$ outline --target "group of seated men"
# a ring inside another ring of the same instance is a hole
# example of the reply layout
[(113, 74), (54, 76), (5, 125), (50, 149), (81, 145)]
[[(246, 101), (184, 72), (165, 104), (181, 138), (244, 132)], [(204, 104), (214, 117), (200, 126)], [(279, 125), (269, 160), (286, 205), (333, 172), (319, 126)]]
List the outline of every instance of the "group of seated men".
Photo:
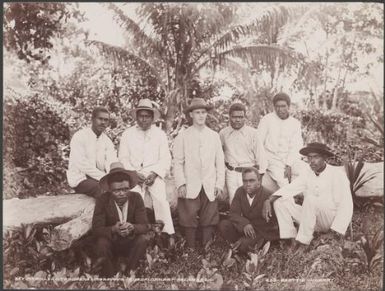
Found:
[[(245, 252), (268, 241), (283, 239), (291, 242), (291, 250), (300, 251), (310, 244), (315, 231), (332, 231), (338, 237), (343, 237), (352, 218), (353, 206), (348, 179), (341, 169), (328, 165), (325, 160), (334, 155), (325, 144), (315, 142), (303, 147), (300, 122), (290, 115), (290, 97), (283, 92), (273, 97), (274, 112), (265, 115), (261, 120), (257, 129), (246, 125), (246, 107), (240, 103), (231, 104), (229, 111), (229, 125), (218, 133), (206, 126), (206, 118), (212, 107), (203, 98), (193, 98), (185, 113), (192, 121), (192, 125), (181, 131), (175, 139), (173, 147), (173, 174), (178, 196), (177, 209), (180, 227), (182, 226), (187, 248), (193, 251), (197, 246), (197, 230), (201, 228), (202, 234), (199, 244), (203, 246), (212, 239), (216, 228), (228, 242), (238, 242), (239, 251)], [(69, 184), (77, 193), (83, 193), (95, 197), (96, 201), (92, 225), (92, 233), (95, 237), (95, 253), (102, 262), (101, 276), (111, 277), (115, 274), (113, 260), (116, 255), (128, 256), (128, 269), (134, 270), (145, 253), (147, 245), (146, 232), (150, 229), (144, 201), (145, 194), (152, 198), (155, 218), (164, 224), (163, 231), (168, 238), (171, 247), (174, 243), (174, 228), (169, 203), (166, 196), (165, 176), (171, 165), (171, 155), (166, 134), (153, 123), (161, 116), (154, 103), (148, 99), (142, 99), (131, 113), (137, 124), (123, 131), (117, 155), (112, 142), (104, 132), (109, 123), (109, 112), (100, 106), (93, 110), (91, 127), (79, 130), (72, 138), (69, 165), (67, 176)], [(220, 221), (217, 197), (221, 196), (226, 182), (230, 208), (228, 219)], [(280, 188), (273, 193), (264, 186), (264, 182), (270, 179)], [(295, 203), (294, 196), (302, 193), (304, 198), (302, 205)], [(309, 166), (303, 163), (301, 155), (306, 156)]]

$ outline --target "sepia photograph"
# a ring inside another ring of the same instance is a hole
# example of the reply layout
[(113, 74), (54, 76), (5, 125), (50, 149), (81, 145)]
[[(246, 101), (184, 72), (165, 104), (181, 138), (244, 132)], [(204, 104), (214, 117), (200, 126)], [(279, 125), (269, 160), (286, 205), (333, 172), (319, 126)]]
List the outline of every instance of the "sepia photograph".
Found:
[(384, 222), (384, 4), (374, 2), (4, 2), (3, 7), (3, 201), (3, 289), (92, 290), (378, 290), (383, 289)]

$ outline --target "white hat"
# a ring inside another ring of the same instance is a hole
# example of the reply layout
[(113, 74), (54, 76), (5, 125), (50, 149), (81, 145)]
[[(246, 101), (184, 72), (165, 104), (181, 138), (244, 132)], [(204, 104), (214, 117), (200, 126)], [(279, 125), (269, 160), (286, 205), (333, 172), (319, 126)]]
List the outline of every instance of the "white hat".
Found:
[(155, 103), (149, 99), (145, 98), (146, 99), (140, 99), (138, 105), (135, 109), (132, 109), (130, 113), (135, 120), (137, 111), (141, 110), (145, 110), (152, 111), (154, 115), (154, 120), (158, 120), (160, 117), (160, 113), (158, 109), (156, 108)]

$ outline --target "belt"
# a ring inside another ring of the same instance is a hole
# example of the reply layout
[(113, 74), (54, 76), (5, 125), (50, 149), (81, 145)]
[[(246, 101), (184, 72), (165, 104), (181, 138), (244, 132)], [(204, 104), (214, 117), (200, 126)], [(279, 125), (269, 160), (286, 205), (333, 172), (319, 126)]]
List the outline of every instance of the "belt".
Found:
[[(230, 163), (225, 162), (225, 166), (231, 171), (242, 172), (244, 169), (249, 168), (251, 167), (233, 167), (229, 164)], [(257, 165), (253, 165), (255, 166), (251, 166), (254, 167), (258, 169), (259, 169), (259, 166)]]

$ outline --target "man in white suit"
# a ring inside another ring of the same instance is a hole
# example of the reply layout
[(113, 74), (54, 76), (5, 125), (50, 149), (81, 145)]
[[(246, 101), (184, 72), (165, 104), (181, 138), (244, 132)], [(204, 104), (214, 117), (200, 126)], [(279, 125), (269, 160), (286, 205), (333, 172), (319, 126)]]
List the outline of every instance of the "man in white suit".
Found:
[(193, 125), (183, 131), (176, 137), (174, 145), (174, 174), (176, 186), (178, 190), (179, 197), (177, 206), (179, 219), (179, 224), (183, 226), (188, 247), (192, 249), (196, 247), (196, 233), (198, 225), (202, 227), (202, 244), (204, 245), (212, 238), (215, 228), (219, 221), (219, 217), (218, 206), (216, 198), (223, 191), (225, 174), (224, 163), (224, 156), (219, 135), (205, 125), (208, 110), (213, 109), (201, 98), (193, 98), (190, 105), (185, 112), (192, 118)]
[(152, 199), (155, 216), (156, 220), (162, 220), (165, 225), (163, 231), (170, 235), (170, 243), (174, 244), (174, 239), (172, 235), (175, 233), (171, 215), (170, 206), (166, 194), (165, 176), (171, 165), (171, 157), (166, 134), (160, 129), (153, 124), (154, 120), (158, 119), (160, 115), (159, 111), (154, 107), (152, 101), (148, 99), (141, 99), (137, 107), (131, 113), (136, 120), (137, 124), (125, 130), (121, 137), (118, 155), (119, 159), (124, 166), (126, 170), (133, 170), (137, 171), (139, 178), (139, 189), (137, 189), (142, 195), (143, 200), (147, 190)]

